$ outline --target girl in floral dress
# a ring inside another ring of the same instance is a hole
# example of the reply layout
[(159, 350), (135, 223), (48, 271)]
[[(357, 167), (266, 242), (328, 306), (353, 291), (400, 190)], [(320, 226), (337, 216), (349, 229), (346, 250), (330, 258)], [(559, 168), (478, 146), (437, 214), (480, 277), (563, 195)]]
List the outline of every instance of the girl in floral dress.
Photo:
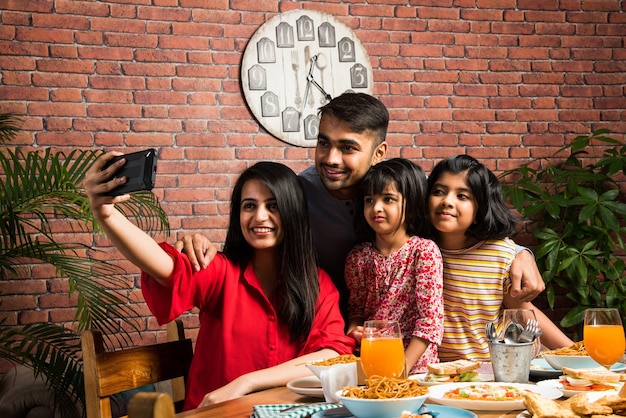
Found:
[(399, 157), (378, 163), (370, 168), (361, 185), (361, 194), (356, 206), (363, 215), (356, 220), (364, 242), (354, 247), (347, 257), (345, 271), (346, 284), (350, 292), (349, 301), (350, 308), (348, 334), (361, 343), (363, 322), (372, 319), (398, 320), (402, 331), (407, 369), (412, 373), (425, 373), (427, 364), (438, 362), (437, 347), (443, 336), (443, 261), (439, 250), (434, 241), (420, 237), (428, 234), (429, 223), (426, 210), (427, 186), (426, 176), (420, 168), (408, 160)]

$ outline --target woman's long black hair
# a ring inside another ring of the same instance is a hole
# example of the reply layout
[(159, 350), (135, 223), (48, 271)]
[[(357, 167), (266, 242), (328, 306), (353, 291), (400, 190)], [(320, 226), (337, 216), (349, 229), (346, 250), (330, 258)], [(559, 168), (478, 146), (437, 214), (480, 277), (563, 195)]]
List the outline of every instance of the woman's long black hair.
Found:
[(429, 235), (430, 227), (426, 209), (427, 190), (425, 174), (421, 168), (406, 158), (393, 158), (377, 163), (369, 169), (361, 183), (360, 195), (356, 203), (357, 216), (356, 220), (359, 237), (362, 241), (374, 242), (376, 234), (366, 221), (363, 213), (365, 196), (378, 195), (382, 194), (387, 185), (394, 184), (396, 189), (402, 196), (405, 203), (404, 211), (406, 231), (409, 236), (419, 236), (424, 237)]
[(455, 174), (466, 173), (467, 182), (476, 201), (476, 213), (475, 220), (465, 234), (479, 240), (492, 239), (501, 239), (509, 236), (515, 232), (518, 218), (505, 203), (501, 186), (495, 174), (473, 157), (463, 154), (449, 157), (439, 162), (433, 169), (428, 179), (428, 196), (431, 193), (434, 185), (444, 172)]
[(275, 198), (283, 229), (283, 239), (278, 248), (278, 252), (281, 261), (277, 289), (277, 312), (282, 323), (286, 324), (294, 340), (305, 340), (310, 332), (315, 314), (315, 308), (319, 293), (319, 286), (316, 261), (311, 232), (305, 195), (297, 175), (288, 167), (282, 164), (273, 162), (259, 162), (245, 170), (237, 180), (232, 193), (229, 225), (223, 252), (229, 259), (245, 268), (252, 258), (254, 250), (246, 241), (241, 230), (240, 217), (242, 190), (245, 183), (251, 180), (259, 180), (265, 184)]

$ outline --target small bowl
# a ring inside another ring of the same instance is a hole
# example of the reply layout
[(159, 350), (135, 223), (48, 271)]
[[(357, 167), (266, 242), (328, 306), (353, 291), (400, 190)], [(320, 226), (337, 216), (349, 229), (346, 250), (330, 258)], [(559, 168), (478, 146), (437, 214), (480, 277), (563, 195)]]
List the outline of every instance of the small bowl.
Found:
[(317, 362), (306, 363), (305, 366), (309, 369), (320, 379), (321, 379), (321, 374), (322, 370), (327, 370), (332, 367), (335, 366), (343, 366), (347, 364), (354, 364), (357, 362), (356, 357), (354, 357), (354, 361), (345, 362), (328, 364), (329, 365), (316, 365)]
[(601, 365), (594, 360), (589, 356), (569, 356), (565, 355), (543, 354), (544, 358), (549, 365), (556, 370), (562, 370), (563, 367), (574, 369), (601, 367)]
[(307, 363), (307, 364), (304, 365), (309, 369), (320, 379), (321, 379), (321, 374), (322, 370), (332, 367), (332, 365), (326, 366), (320, 366)]
[(343, 405), (357, 418), (396, 418), (400, 417), (403, 411), (409, 411), (415, 413), (424, 403), (428, 397), (428, 393), (424, 395), (416, 397), (395, 398), (387, 399), (364, 399), (348, 397), (341, 395), (342, 390), (336, 391), (336, 398), (340, 400)]

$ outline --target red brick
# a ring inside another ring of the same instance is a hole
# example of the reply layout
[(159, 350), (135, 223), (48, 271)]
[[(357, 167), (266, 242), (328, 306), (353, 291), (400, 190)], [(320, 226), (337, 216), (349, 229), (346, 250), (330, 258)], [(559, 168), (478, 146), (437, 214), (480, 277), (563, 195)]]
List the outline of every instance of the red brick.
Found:
[(33, 309), (37, 307), (37, 300), (35, 296), (29, 295), (21, 295), (17, 296), (3, 296), (2, 300), (2, 304), (0, 304), (0, 312), (5, 311), (18, 311), (26, 309)]
[(16, 40), (24, 42), (42, 42), (46, 43), (69, 44), (73, 43), (73, 31), (71, 30), (50, 29), (26, 27), (18, 27), (16, 31)]
[(23, 310), (18, 313), (18, 320), (20, 325), (34, 324), (39, 323), (46, 323), (51, 321), (49, 311), (35, 310)]
[[(112, 3), (63, 0), (55, 2), (6, 0), (0, 18), (0, 107), (26, 116), (24, 129), (14, 141), (28, 149), (46, 145), (65, 150), (91, 147), (124, 150), (156, 145), (160, 151), (160, 170), (155, 191), (171, 218), (172, 240), (191, 230), (206, 233), (215, 243), (223, 243), (231, 188), (240, 170), (261, 158), (277, 159), (300, 171), (312, 163), (313, 149), (290, 146), (266, 133), (252, 115), (241, 94), (239, 67), (248, 39), (266, 21), (279, 12), (302, 7), (302, 2), (203, 0), (156, 0), (126, 0)], [(424, 0), (368, 2), (353, 0), (349, 2), (305, 2), (305, 6), (332, 13), (353, 28), (367, 49), (374, 71), (374, 92), (390, 108), (389, 155), (410, 157), (429, 171), (441, 157), (464, 152), (481, 157), (491, 169), (506, 170), (537, 156), (548, 156), (574, 136), (605, 126), (617, 133), (626, 133), (625, 110), (626, 56), (623, 46), (626, 19), (616, 0), (575, 1), (571, 0)], [(60, 240), (93, 243), (106, 250), (93, 256), (112, 261), (133, 273), (125, 290), (142, 317), (134, 319), (148, 340), (163, 338), (161, 329), (150, 315), (138, 289), (137, 269), (124, 259), (104, 237), (82, 232), (73, 237), (64, 223), (55, 221), (53, 227)], [(38, 264), (27, 269), (34, 283), (47, 283), (50, 293), (68, 305), (55, 308), (25, 307), (19, 315), (4, 310), (11, 323), (52, 320), (68, 324), (75, 310), (73, 301), (67, 301), (67, 281), (53, 280), (54, 267)], [(48, 291), (38, 287), (31, 290), (34, 303)], [(185, 322), (197, 332), (197, 315), (189, 314)], [(140, 335), (133, 331), (133, 341), (142, 342)], [(61, 27), (65, 18), (73, 29)]]

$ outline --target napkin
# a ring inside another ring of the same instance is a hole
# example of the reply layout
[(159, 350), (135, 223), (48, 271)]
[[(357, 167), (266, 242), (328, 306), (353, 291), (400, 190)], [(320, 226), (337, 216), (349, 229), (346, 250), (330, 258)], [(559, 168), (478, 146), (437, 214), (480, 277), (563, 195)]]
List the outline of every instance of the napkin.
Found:
[(338, 364), (323, 369), (320, 374), (320, 378), (324, 395), (326, 402), (336, 403), (340, 400), (336, 398), (336, 392), (347, 386), (352, 386), (357, 385), (358, 381), (357, 372), (357, 362), (350, 362), (352, 363)]
[(259, 405), (253, 406), (253, 413), (251, 418), (301, 418), (309, 416), (317, 412), (340, 407), (342, 405), (331, 403), (315, 403), (311, 404), (277, 404)]

